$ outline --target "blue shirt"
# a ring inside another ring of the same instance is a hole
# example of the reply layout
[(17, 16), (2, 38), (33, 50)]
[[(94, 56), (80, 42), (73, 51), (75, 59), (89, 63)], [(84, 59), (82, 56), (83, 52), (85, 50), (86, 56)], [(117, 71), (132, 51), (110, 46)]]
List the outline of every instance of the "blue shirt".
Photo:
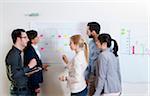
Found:
[(89, 63), (85, 73), (85, 79), (88, 80), (91, 73), (94, 74), (95, 68), (95, 62), (100, 52), (100, 48), (99, 50), (96, 46), (96, 44), (94, 40), (91, 40), (89, 43)]

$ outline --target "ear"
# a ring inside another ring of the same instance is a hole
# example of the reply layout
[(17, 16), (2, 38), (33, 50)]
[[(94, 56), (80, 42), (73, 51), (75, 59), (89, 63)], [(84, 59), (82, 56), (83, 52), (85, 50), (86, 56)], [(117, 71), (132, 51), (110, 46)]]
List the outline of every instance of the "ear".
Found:
[(17, 37), (16, 41), (21, 41), (21, 38), (19, 37)]
[(90, 32), (94, 34), (96, 33), (93, 29), (93, 31)]
[(31, 42), (34, 43), (35, 41), (36, 40), (32, 39)]
[(107, 43), (105, 41), (102, 45), (102, 46), (107, 47)]
[(96, 31), (92, 31), (92, 33), (95, 37), (97, 35)]

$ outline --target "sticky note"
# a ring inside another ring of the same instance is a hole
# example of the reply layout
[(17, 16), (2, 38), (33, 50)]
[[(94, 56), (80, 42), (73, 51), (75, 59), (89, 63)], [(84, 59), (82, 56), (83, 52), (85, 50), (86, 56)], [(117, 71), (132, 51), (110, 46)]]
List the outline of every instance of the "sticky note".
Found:
[(55, 37), (55, 35), (51, 35), (51, 37)]
[(67, 46), (69, 44), (65, 43), (64, 46)]
[(121, 35), (125, 35), (125, 32), (121, 32)]
[(66, 34), (65, 33), (64, 38), (67, 38), (69, 36)]
[(124, 27), (123, 29), (122, 27), (121, 31), (125, 31)]
[(42, 47), (42, 48), (39, 49), (42, 51), (44, 51), (46, 49)]
[(61, 38), (61, 35), (58, 35), (58, 38)]
[(42, 33), (40, 36), (41, 37), (43, 37)]

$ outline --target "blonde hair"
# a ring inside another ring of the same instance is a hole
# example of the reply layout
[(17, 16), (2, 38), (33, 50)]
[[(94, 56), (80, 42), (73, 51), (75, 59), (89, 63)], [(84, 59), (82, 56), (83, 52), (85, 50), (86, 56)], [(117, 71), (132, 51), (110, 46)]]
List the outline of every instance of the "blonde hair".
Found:
[(70, 39), (73, 41), (74, 44), (79, 46), (79, 48), (84, 48), (85, 57), (88, 64), (88, 58), (89, 60), (88, 56), (89, 50), (88, 52), (88, 47), (86, 43), (82, 38), (81, 35), (73, 35), (73, 37), (72, 35)]

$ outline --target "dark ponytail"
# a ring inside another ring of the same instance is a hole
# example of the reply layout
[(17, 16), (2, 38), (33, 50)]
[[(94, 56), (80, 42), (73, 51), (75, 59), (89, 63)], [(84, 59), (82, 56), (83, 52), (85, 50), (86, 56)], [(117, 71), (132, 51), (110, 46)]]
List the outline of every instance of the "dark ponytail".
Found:
[(114, 42), (114, 46), (113, 49), (112, 49), (115, 56), (118, 57), (118, 53), (117, 55), (118, 49), (118, 45), (116, 41), (117, 40), (112, 39), (110, 40)]
[(107, 47), (110, 48), (112, 46), (111, 42), (112, 44), (111, 40), (112, 41), (114, 42), (114, 46), (112, 50), (112, 51), (116, 57), (118, 57), (118, 53), (117, 55), (118, 49), (118, 45), (116, 41), (117, 40), (111, 39), (111, 36), (110, 35), (106, 33), (103, 33), (99, 35), (98, 38), (101, 44), (105, 43), (106, 42), (107, 43)]

